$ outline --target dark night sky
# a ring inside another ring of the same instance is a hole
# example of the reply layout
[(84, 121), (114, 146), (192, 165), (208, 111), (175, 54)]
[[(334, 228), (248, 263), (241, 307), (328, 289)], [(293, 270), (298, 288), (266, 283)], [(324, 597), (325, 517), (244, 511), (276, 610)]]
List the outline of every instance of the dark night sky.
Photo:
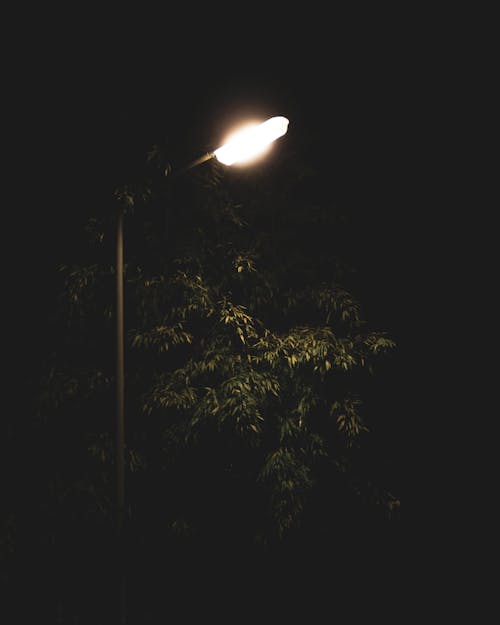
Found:
[[(399, 606), (416, 610), (445, 583), (441, 561), (444, 543), (457, 533), (439, 523), (440, 506), (426, 500), (428, 490), (437, 489), (436, 500), (450, 501), (449, 486), (463, 487), (454, 469), (469, 466), (470, 443), (457, 445), (447, 424), (461, 425), (451, 405), (453, 396), (461, 402), (463, 389), (448, 371), (463, 364), (461, 353), (455, 359), (447, 345), (478, 342), (467, 320), (457, 328), (458, 310), (481, 296), (472, 269), (461, 270), (448, 248), (457, 246), (464, 265), (483, 246), (484, 226), (477, 197), (462, 211), (460, 195), (471, 173), (458, 174), (467, 122), (478, 131), (482, 116), (462, 104), (468, 98), (486, 105), (479, 88), (469, 85), (467, 71), (479, 76), (489, 54), (474, 60), (472, 31), (480, 32), (488, 18), (456, 23), (460, 11), (399, 5), (295, 4), (184, 5), (166, 4), (158, 16), (132, 4), (129, 16), (123, 4), (109, 17), (78, 4), (52, 12), (45, 5), (25, 7), (18, 22), (5, 15), (6, 44), (2, 80), (4, 134), (10, 140), (5, 161), (2, 209), (3, 256), (2, 347), (4, 377), (4, 423), (15, 425), (32, 416), (31, 387), (27, 379), (46, 357), (49, 327), (47, 316), (54, 304), (56, 267), (68, 259), (81, 229), (76, 216), (85, 214), (95, 198), (111, 192), (121, 155), (135, 153), (139, 162), (145, 148), (161, 137), (173, 142), (179, 167), (220, 142), (227, 131), (242, 118), (286, 115), (291, 123), (279, 149), (302, 149), (323, 174), (325, 207), (331, 200), (355, 216), (360, 238), (357, 257), (364, 309), (371, 327), (387, 330), (399, 345), (380, 375), (376, 404), (383, 418), (377, 434), (388, 454), (403, 507), (410, 489), (430, 472), (419, 511), (411, 506), (422, 519), (398, 548), (402, 553), (392, 577), (362, 567), (337, 588), (331, 588), (330, 570), (337, 565), (337, 554), (311, 554), (311, 567), (298, 574), (297, 585), (310, 576), (320, 584), (306, 599), (307, 611), (322, 597), (329, 616), (343, 600), (350, 612), (362, 607), (373, 617), (400, 618)], [(14, 490), (16, 467), (23, 467), (20, 481), (30, 482), (36, 468), (23, 444), (4, 455), (2, 491)], [(282, 589), (277, 606), (294, 612), (301, 590)], [(444, 481), (435, 474), (427, 447), (439, 439), (439, 465), (446, 468)], [(254, 600), (253, 578), (242, 594), (240, 608)], [(443, 98), (452, 75), (458, 76), (456, 92)], [(461, 211), (471, 225), (458, 232)], [(462, 557), (463, 549), (454, 544), (452, 562)], [(456, 302), (445, 301), (460, 281)], [(312, 574), (318, 564), (325, 564), (326, 575)], [(455, 465), (449, 457), (460, 450), (461, 460)], [(468, 157), (474, 161), (482, 155), (475, 148)], [(279, 594), (274, 576), (268, 588)], [(435, 436), (446, 422), (446, 436)], [(490, 76), (475, 81), (493, 84)], [(444, 378), (452, 379), (448, 393)], [(2, 436), (6, 449), (10, 437)]]
[[(8, 371), (7, 391), (18, 411), (26, 397), (26, 374), (42, 362), (47, 346), (47, 316), (54, 304), (56, 267), (68, 259), (79, 228), (73, 215), (83, 215), (98, 193), (110, 193), (120, 154), (137, 150), (137, 159), (143, 158), (142, 149), (167, 135), (178, 148), (179, 167), (219, 144), (228, 130), (243, 117), (287, 116), (291, 124), (282, 144), (305, 150), (324, 177), (325, 206), (332, 200), (355, 214), (360, 236), (358, 263), (366, 315), (372, 327), (388, 331), (399, 346), (380, 377), (379, 409), (385, 412), (381, 435), (390, 453), (403, 506), (409, 477), (408, 459), (417, 443), (411, 440), (424, 426), (416, 418), (417, 395), (427, 383), (415, 355), (422, 340), (421, 312), (428, 296), (420, 269), (426, 252), (418, 238), (432, 217), (419, 198), (419, 185), (426, 172), (421, 156), (422, 113), (430, 93), (421, 91), (420, 47), (426, 44), (409, 31), (410, 17), (360, 14), (347, 24), (334, 15), (329, 5), (327, 15), (301, 5), (298, 15), (255, 12), (253, 23), (244, 25), (248, 5), (238, 5), (234, 15), (204, 20), (197, 5), (189, 5), (190, 16), (171, 14), (152, 29), (133, 24), (122, 30), (119, 17), (91, 30), (75, 22), (90, 20), (80, 12), (60, 27), (40, 28), (33, 13), (29, 32), (13, 54), (16, 62), (9, 133), (14, 137), (13, 156), (15, 175), (7, 183), (14, 197), (11, 210), (4, 211), (4, 308)], [(260, 17), (269, 21), (263, 32), (259, 25)]]

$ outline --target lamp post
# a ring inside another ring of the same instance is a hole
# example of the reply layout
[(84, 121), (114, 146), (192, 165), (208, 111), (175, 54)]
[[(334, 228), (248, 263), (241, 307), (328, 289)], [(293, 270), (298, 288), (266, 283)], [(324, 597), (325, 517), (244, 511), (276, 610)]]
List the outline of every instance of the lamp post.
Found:
[[(123, 208), (119, 205), (117, 219), (116, 262), (116, 403), (115, 462), (115, 503), (117, 542), (119, 566), (123, 564), (123, 552), (122, 547), (125, 504), (125, 437), (124, 414), (125, 402), (124, 327), (123, 283)], [(289, 121), (286, 117), (278, 116), (269, 119), (262, 123), (249, 124), (230, 136), (223, 146), (200, 157), (174, 174), (178, 175), (214, 157), (226, 166), (246, 162), (263, 153), (273, 141), (287, 133)], [(122, 577), (121, 600), (121, 623), (125, 623), (124, 602), (125, 598), (124, 577)]]

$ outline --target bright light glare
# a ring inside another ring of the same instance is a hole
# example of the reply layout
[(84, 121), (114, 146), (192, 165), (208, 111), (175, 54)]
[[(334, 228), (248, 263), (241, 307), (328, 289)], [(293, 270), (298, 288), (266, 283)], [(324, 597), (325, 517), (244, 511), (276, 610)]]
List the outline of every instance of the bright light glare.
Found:
[(278, 116), (269, 119), (261, 124), (248, 126), (230, 137), (228, 141), (221, 147), (214, 151), (216, 158), (225, 165), (231, 165), (238, 162), (244, 162), (263, 152), (273, 141), (282, 136), (287, 132), (289, 121), (286, 117)]

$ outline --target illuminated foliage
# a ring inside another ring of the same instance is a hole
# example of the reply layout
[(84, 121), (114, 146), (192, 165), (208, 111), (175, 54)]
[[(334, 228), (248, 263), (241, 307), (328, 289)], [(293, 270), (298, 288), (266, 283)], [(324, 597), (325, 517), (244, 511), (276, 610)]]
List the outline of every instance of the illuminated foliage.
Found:
[[(144, 474), (144, 484), (154, 475), (163, 487), (165, 527), (175, 532), (202, 531), (209, 517), (216, 516), (221, 524), (248, 523), (253, 538), (281, 537), (299, 524), (315, 485), (327, 476), (324, 467), (334, 467), (338, 475), (354, 475), (352, 482), (360, 489), (352, 455), (371, 428), (371, 416), (362, 403), (363, 378), (377, 358), (396, 346), (386, 333), (367, 328), (358, 300), (341, 282), (349, 276), (343, 263), (341, 239), (346, 236), (334, 207), (310, 205), (307, 193), (310, 174), (291, 159), (267, 168), (226, 172), (213, 161), (177, 180), (165, 180), (156, 172), (165, 170), (158, 147), (151, 152), (145, 190), (119, 189), (113, 199), (127, 209), (125, 246), (127, 435), (129, 468)], [(103, 385), (112, 398), (113, 380), (113, 265), (108, 252), (113, 240), (113, 219), (105, 214), (89, 222), (92, 264), (64, 268), (67, 318), (77, 323), (79, 335), (71, 340), (73, 362), (89, 364), (69, 379), (53, 368), (48, 381), (53, 406), (65, 404), (70, 419), (77, 394), (88, 410), (102, 414)], [(90, 457), (108, 471), (112, 462), (110, 430), (94, 422), (88, 431)], [(394, 509), (396, 498), (379, 488), (376, 503)], [(129, 495), (133, 507), (134, 482)], [(105, 409), (113, 409), (109, 397)]]

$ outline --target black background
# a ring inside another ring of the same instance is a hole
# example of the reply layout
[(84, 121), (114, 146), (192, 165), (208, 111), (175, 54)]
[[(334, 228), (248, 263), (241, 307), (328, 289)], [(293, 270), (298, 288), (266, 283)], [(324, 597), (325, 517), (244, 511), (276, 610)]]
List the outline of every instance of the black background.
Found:
[[(123, 172), (120, 159), (136, 152), (138, 161), (160, 134), (178, 148), (178, 166), (221, 144), (227, 131), (242, 118), (284, 115), (291, 121), (282, 149), (290, 139), (303, 148), (325, 177), (325, 205), (332, 199), (353, 211), (360, 235), (358, 264), (367, 318), (374, 327), (387, 330), (397, 343), (397, 351), (380, 378), (379, 405), (386, 413), (382, 436), (390, 453), (403, 506), (419, 425), (415, 418), (418, 391), (422, 389), (417, 352), (422, 338), (421, 312), (426, 295), (421, 269), (426, 263), (420, 237), (430, 209), (422, 204), (420, 184), (427, 173), (421, 139), (425, 136), (425, 113), (433, 89), (422, 89), (421, 56), (425, 54), (425, 42), (413, 33), (408, 16), (360, 15), (348, 23), (317, 13), (266, 18), (268, 28), (263, 33), (256, 13), (250, 25), (243, 25), (243, 17), (206, 21), (194, 8), (192, 17), (172, 15), (154, 30), (117, 24), (88, 29), (76, 27), (39, 32), (26, 47), (19, 48), (12, 92), (13, 111), (10, 117), (15, 173), (8, 182), (13, 198), (4, 222), (6, 340), (8, 347), (5, 358), (12, 378), (7, 391), (14, 403), (24, 402), (26, 363), (42, 362), (46, 346), (47, 316), (55, 300), (55, 269), (69, 257), (80, 223), (74, 216), (81, 216), (99, 192), (110, 193)], [(396, 562), (403, 577), (407, 566), (402, 555)], [(395, 585), (398, 574), (396, 570), (386, 581)], [(377, 583), (364, 580), (364, 588)]]

